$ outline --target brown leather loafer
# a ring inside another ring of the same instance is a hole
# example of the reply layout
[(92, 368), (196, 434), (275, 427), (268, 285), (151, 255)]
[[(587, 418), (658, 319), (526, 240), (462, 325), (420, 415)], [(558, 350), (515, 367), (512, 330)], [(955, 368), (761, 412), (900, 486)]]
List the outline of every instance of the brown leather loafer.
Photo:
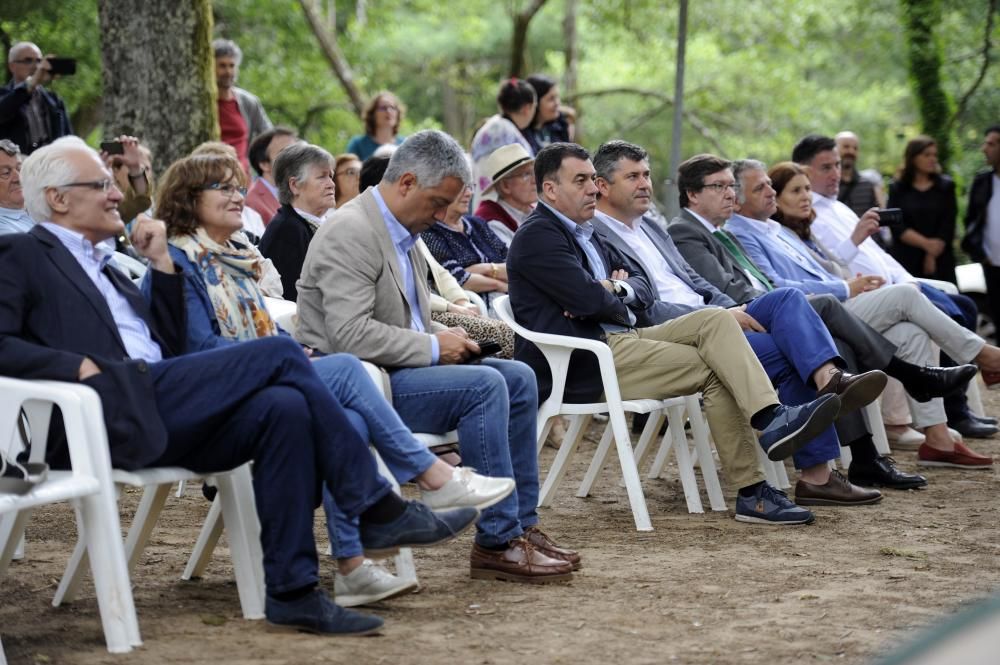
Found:
[(523, 537), (540, 552), (554, 559), (566, 561), (572, 564), (574, 571), (579, 570), (582, 565), (580, 556), (578, 552), (562, 547), (556, 543), (544, 532), (536, 525), (525, 528)]
[(881, 501), (883, 495), (878, 490), (863, 488), (852, 484), (838, 470), (832, 470), (829, 480), (824, 485), (816, 485), (800, 480), (795, 485), (795, 502), (800, 505), (818, 505), (847, 506), (872, 504)]
[(505, 551), (494, 551), (483, 548), (474, 543), (470, 558), (470, 571), (472, 579), (500, 580), (515, 582), (539, 584), (572, 579), (572, 563), (552, 558), (542, 553), (523, 537), (512, 540)]
[(817, 392), (817, 397), (826, 394), (837, 394), (841, 400), (840, 414), (845, 414), (866, 406), (876, 399), (883, 391), (887, 383), (888, 377), (883, 371), (874, 370), (858, 374), (851, 374), (838, 369), (824, 387)]

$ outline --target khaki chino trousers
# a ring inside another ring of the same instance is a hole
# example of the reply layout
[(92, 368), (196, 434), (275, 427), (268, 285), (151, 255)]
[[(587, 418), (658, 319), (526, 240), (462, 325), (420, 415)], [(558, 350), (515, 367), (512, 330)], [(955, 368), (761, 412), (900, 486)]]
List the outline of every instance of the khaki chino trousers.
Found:
[(730, 486), (738, 489), (764, 480), (756, 449), (759, 444), (749, 421), (751, 416), (764, 408), (778, 404), (779, 400), (764, 369), (755, 355), (735, 318), (727, 310), (714, 308), (697, 311), (656, 326), (608, 335), (607, 342), (612, 352), (623, 399), (659, 399), (701, 392), (704, 398), (705, 414)]

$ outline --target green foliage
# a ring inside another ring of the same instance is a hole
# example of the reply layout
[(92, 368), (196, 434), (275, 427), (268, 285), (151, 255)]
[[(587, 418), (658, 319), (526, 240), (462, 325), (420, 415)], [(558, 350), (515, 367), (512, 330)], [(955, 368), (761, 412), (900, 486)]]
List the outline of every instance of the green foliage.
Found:
[(936, 30), (942, 19), (942, 8), (939, 0), (901, 0), (902, 13), (907, 41), (907, 53), (911, 83), (920, 113), (923, 132), (937, 139), (940, 162), (946, 169), (951, 157), (951, 119), (954, 113), (954, 103), (944, 87), (941, 79), (943, 55), (943, 47)]
[[(714, 151), (731, 158), (751, 156), (770, 162), (787, 159), (796, 140), (806, 133), (854, 130), (862, 139), (861, 166), (890, 174), (900, 162), (905, 141), (930, 127), (908, 82), (909, 55), (900, 0), (772, 0), (766, 3), (741, 0), (700, 0), (690, 3), (688, 34), (683, 155)], [(358, 23), (355, 0), (335, 1), (338, 42), (365, 94), (392, 89), (408, 107), (403, 134), (427, 127), (443, 127), (467, 144), (478, 122), (495, 111), (495, 91), (510, 62), (511, 16), (528, 1), (443, 3), (426, 0), (367, 0), (367, 21)], [(667, 178), (677, 26), (677, 0), (580, 0), (578, 23), (578, 106), (583, 143), (590, 149), (615, 136), (641, 143), (650, 150), (655, 177)], [(307, 139), (338, 153), (362, 127), (307, 25), (297, 0), (214, 0), (215, 35), (236, 39), (245, 53), (239, 84), (260, 96), (273, 121), (297, 127)], [(93, 0), (7, 0), (0, 28), (6, 35), (37, 41), (43, 48), (80, 57), (81, 75), (54, 84), (75, 113), (100, 103), (100, 38)], [(986, 9), (984, 0), (951, 0), (940, 4), (927, 57), (937, 54), (938, 86), (946, 98), (960, 99), (978, 75)], [(977, 150), (984, 126), (997, 120), (994, 109), (1000, 108), (1000, 81), (994, 67), (953, 126), (952, 164), (960, 182), (983, 163)], [(560, 75), (564, 66), (562, 26), (564, 3), (550, 0), (530, 24), (526, 69)], [(1000, 27), (994, 25), (994, 41), (1000, 41)], [(7, 3), (24, 8), (8, 13)], [(324, 11), (332, 3), (317, 0)]]

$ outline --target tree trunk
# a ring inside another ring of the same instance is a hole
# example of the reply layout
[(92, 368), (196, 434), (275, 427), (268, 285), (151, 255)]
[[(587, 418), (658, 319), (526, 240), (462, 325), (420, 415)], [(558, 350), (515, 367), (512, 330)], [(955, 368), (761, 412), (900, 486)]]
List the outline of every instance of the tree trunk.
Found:
[(952, 144), (950, 121), (954, 113), (952, 100), (942, 85), (941, 72), (943, 58), (941, 41), (935, 33), (935, 27), (942, 22), (941, 0), (901, 0), (901, 4), (906, 42), (910, 84), (920, 112), (922, 131), (936, 140), (942, 168), (946, 170), (951, 156)]
[(104, 135), (110, 137), (125, 133), (135, 135), (151, 150), (156, 171), (162, 172), (170, 163), (186, 155), (196, 146), (219, 136), (214, 63), (211, 48), (212, 18), (210, 0), (100, 0), (99, 6), (103, 63)]
[(531, 21), (537, 13), (544, 5), (547, 0), (531, 0), (528, 7), (513, 16), (513, 27), (511, 53), (510, 77), (524, 77), (525, 61), (525, 53), (527, 42), (528, 29)]
[(356, 112), (359, 116), (363, 113), (366, 102), (365, 97), (357, 86), (351, 69), (337, 42), (336, 34), (327, 30), (313, 0), (300, 0), (300, 4), (311, 28), (332, 69), (348, 96)]
[[(565, 13), (563, 23), (564, 51), (565, 70), (562, 85), (563, 94), (570, 97), (575, 96), (577, 92), (578, 70), (578, 64), (579, 56), (577, 34), (577, 20), (578, 0), (565, 0)], [(578, 102), (574, 109), (576, 113), (575, 126), (575, 141), (580, 143), (582, 134), (582, 112)]]

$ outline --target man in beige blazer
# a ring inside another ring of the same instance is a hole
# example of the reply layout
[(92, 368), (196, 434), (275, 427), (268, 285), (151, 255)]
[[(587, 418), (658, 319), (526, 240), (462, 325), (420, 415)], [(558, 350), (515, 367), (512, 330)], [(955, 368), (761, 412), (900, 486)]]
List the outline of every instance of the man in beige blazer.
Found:
[(447, 134), (429, 129), (409, 137), (393, 155), (382, 181), (336, 211), (311, 241), (297, 286), (299, 319), (296, 337), (301, 343), (323, 353), (348, 352), (389, 369), (393, 406), (412, 431), (441, 433), (457, 428), (464, 463), (491, 477), (514, 477), (517, 491), (482, 512), (471, 556), (472, 578), (535, 582), (568, 579), (580, 564), (579, 554), (555, 544), (537, 525), (538, 476), (536, 446), (537, 387), (533, 371), (521, 362), (485, 358), (478, 362), (480, 347), (460, 328), (447, 328), (430, 320), (427, 262), (414, 245), (420, 232), (434, 224), (471, 181), (471, 172), (461, 147)]

